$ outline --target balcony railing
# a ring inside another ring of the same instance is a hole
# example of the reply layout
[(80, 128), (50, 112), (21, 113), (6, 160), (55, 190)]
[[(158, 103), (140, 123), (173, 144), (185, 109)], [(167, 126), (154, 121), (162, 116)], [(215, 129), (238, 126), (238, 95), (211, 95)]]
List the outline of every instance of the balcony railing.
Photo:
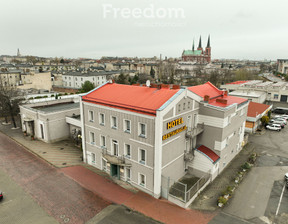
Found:
[(110, 153), (107, 149), (108, 148), (102, 148), (102, 154), (105, 159), (107, 159), (108, 162), (112, 164), (124, 166), (128, 166), (131, 165), (126, 163), (124, 155), (120, 156), (121, 155), (114, 155)]
[(204, 131), (204, 123), (200, 123), (202, 124), (197, 124), (197, 126), (195, 127), (188, 127), (187, 130), (186, 134), (186, 138), (192, 138), (198, 135)]

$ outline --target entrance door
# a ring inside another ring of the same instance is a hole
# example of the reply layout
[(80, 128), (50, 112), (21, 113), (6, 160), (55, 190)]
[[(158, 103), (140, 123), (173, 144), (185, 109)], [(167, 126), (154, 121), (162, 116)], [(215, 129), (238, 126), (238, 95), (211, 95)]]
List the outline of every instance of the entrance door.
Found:
[(111, 164), (111, 176), (114, 177), (118, 177), (118, 168), (119, 170), (118, 165)]
[(283, 102), (287, 102), (287, 98), (288, 96), (286, 95), (281, 95), (280, 101)]

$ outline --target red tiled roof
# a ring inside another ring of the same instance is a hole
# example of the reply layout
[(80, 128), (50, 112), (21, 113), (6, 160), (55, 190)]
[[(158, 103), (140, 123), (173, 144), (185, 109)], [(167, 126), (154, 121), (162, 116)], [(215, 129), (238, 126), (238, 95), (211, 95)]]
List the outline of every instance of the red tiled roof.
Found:
[[(220, 90), (211, 83), (209, 82), (206, 83), (201, 85), (196, 86), (188, 87), (188, 89), (201, 97), (203, 97), (207, 94), (210, 98), (211, 99), (207, 102), (211, 105), (219, 107), (226, 107), (231, 105), (235, 103), (240, 104), (248, 100), (243, 98), (232, 96), (227, 96), (224, 91)], [(219, 101), (223, 100), (222, 101), (222, 102)], [(225, 104), (224, 102), (225, 100)]]
[(252, 117), (256, 118), (257, 115), (261, 114), (266, 111), (269, 107), (272, 107), (269, 105), (263, 104), (252, 102), (250, 102), (248, 107), (247, 116), (248, 117)]
[(156, 110), (158, 109), (165, 103), (175, 94), (180, 90), (176, 89), (163, 88), (159, 89), (155, 88), (119, 84), (113, 83), (108, 83), (82, 97), (82, 100), (93, 103), (121, 109), (150, 115), (155, 116), (156, 114)]
[(202, 153), (210, 160), (214, 163), (216, 163), (220, 158), (217, 154), (207, 147), (203, 145), (202, 145), (196, 149), (198, 151)]
[[(233, 96), (229, 96), (225, 95), (223, 96), (209, 100), (209, 104), (214, 106), (221, 107), (226, 107), (236, 103), (236, 104), (240, 104), (246, 102), (244, 101), (248, 101), (249, 100), (242, 98)], [(226, 103), (224, 103), (218, 102), (216, 101), (220, 99), (222, 99), (226, 101)]]
[(234, 81), (236, 82), (226, 83), (226, 85), (235, 84), (235, 85), (238, 84), (242, 84), (247, 82), (249, 81)]
[(209, 82), (206, 83), (201, 85), (200, 85), (188, 87), (188, 89), (201, 97), (205, 97), (203, 96), (208, 95), (210, 96), (210, 98), (216, 97), (222, 95), (223, 91), (220, 90), (211, 83)]

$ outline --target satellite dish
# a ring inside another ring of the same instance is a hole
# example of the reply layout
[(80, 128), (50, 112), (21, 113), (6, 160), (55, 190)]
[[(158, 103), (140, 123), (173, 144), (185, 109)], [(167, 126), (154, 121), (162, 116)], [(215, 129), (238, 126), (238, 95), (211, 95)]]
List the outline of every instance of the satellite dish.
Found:
[(149, 87), (150, 87), (150, 80), (147, 80), (146, 82), (146, 86)]

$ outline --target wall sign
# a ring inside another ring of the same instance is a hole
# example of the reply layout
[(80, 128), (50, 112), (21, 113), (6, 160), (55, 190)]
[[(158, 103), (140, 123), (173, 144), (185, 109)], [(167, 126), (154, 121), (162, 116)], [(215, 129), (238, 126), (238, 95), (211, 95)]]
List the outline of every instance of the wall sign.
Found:
[(167, 129), (168, 129), (172, 128), (176, 126), (184, 123), (183, 120), (182, 116), (181, 118), (177, 119), (167, 123)]
[(185, 126), (183, 126), (171, 132), (169, 132), (169, 133), (162, 136), (162, 140), (165, 140), (183, 131), (187, 129), (187, 128), (186, 124)]

